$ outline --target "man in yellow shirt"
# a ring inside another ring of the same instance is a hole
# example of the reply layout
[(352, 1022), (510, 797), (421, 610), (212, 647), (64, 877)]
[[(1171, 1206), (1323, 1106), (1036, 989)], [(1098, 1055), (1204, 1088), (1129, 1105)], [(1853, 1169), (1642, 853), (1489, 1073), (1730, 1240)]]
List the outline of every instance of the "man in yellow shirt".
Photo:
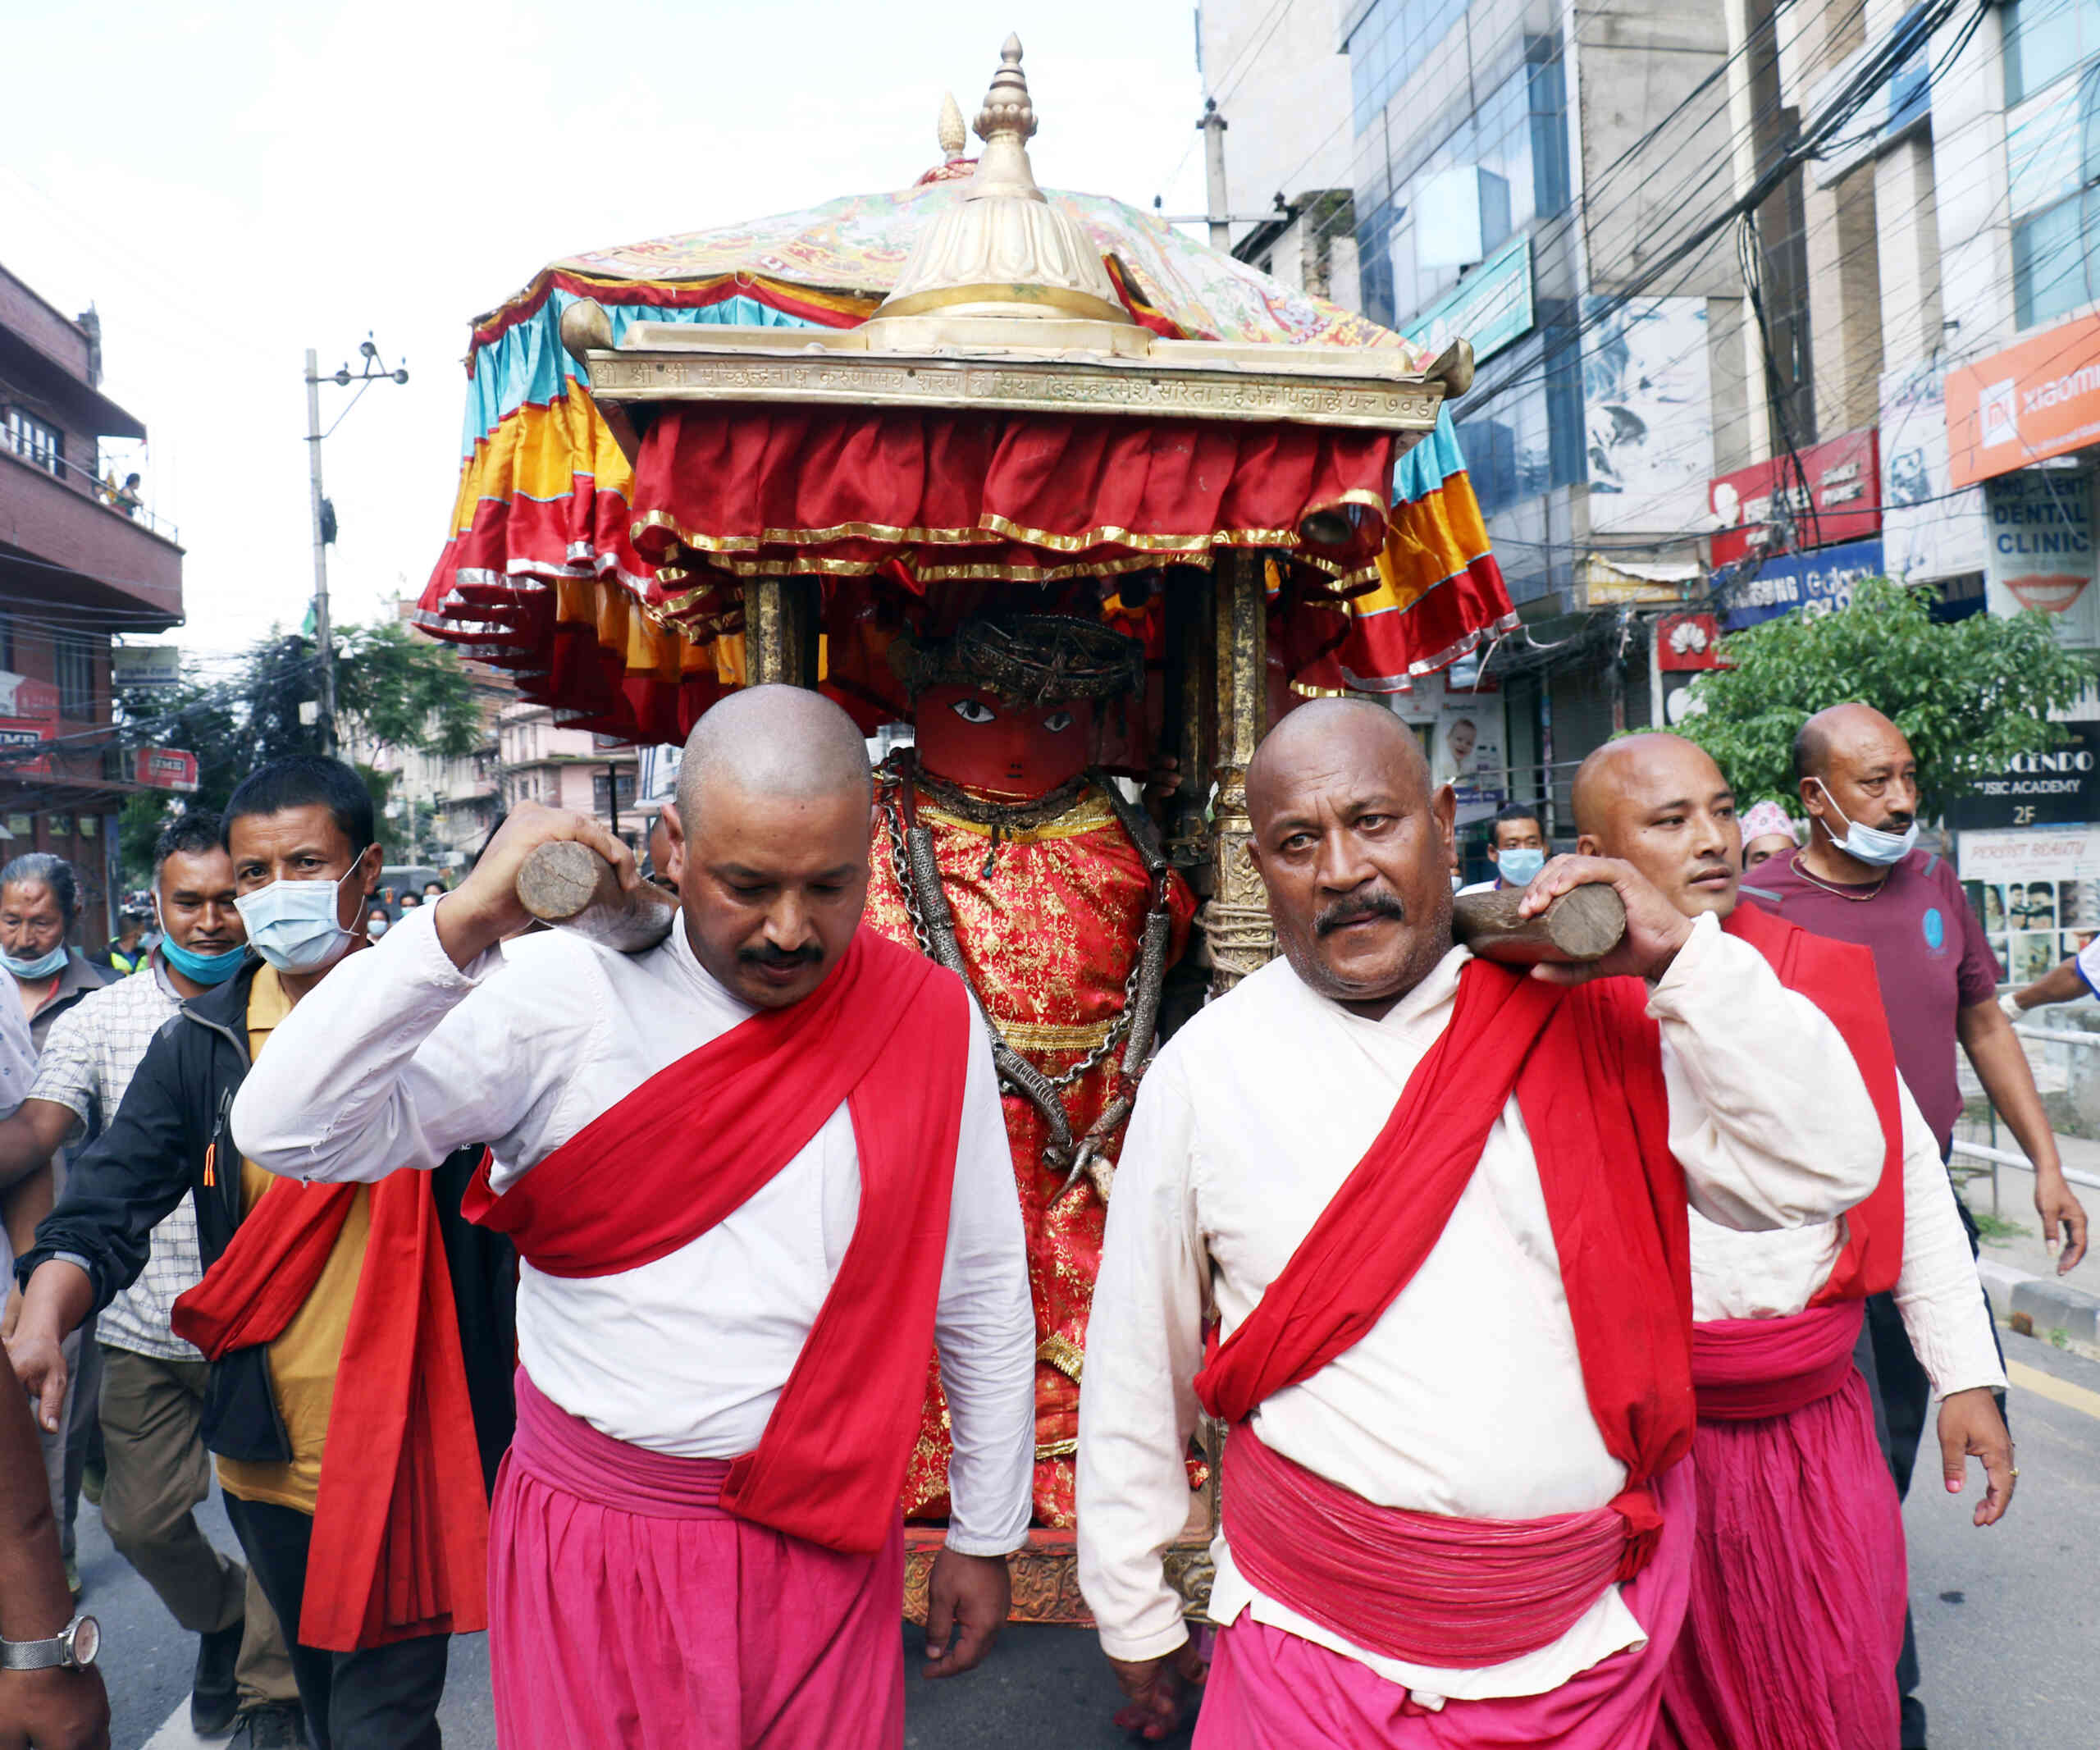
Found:
[(309, 1730), (322, 1750), (436, 1750), (450, 1634), (485, 1626), (486, 1487), (509, 1433), (509, 1368), (515, 1352), (502, 1289), (509, 1274), (491, 1239), (458, 1222), (459, 1196), (479, 1156), (468, 1150), (436, 1181), (403, 1173), (373, 1186), (308, 1186), (274, 1178), (244, 1160), (227, 1126), (234, 1092), (281, 1020), (348, 954), (369, 947), (363, 926), (382, 862), (369, 796), (354, 770), (334, 761), (303, 756), (262, 767), (234, 793), (224, 827), (253, 959), (228, 984), (187, 1003), (149, 1049), (116, 1122), (88, 1154), (21, 1266), (27, 1294), (10, 1355), (48, 1416), (65, 1387), (61, 1338), (138, 1273), (153, 1226), (186, 1194), (195, 1199), (205, 1278), (176, 1304), (174, 1325), (213, 1362), (203, 1429), (247, 1559), (285, 1628)]

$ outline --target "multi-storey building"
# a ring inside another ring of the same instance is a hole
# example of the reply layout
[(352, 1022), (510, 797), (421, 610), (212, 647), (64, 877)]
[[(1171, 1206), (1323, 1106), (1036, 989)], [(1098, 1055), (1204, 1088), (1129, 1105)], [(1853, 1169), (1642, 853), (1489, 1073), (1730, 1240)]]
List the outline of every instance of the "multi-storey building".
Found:
[(564, 726), (550, 707), (515, 701), (503, 707), (499, 729), (500, 806), (505, 811), (523, 801), (534, 801), (597, 817), (632, 844), (646, 836), (646, 824), (637, 806), (637, 749), (632, 744)]
[(100, 328), (92, 313), (75, 320), (52, 308), (23, 282), (0, 268), (0, 825), (7, 834), (0, 852), (51, 851), (76, 866), (85, 906), (79, 939), (93, 947), (107, 939), (115, 875), (117, 813), (126, 797), (140, 790), (139, 750), (121, 750), (112, 725), (111, 636), (165, 631), (183, 619), (182, 551), (171, 531), (156, 526), (144, 506), (103, 491), (98, 464), (101, 439), (143, 439), (144, 425), (101, 392)]

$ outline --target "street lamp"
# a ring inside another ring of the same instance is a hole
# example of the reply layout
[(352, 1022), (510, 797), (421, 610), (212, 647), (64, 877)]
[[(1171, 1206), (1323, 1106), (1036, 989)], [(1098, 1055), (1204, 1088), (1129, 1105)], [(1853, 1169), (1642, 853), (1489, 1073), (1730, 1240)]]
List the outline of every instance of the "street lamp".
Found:
[[(372, 382), (386, 381), (405, 385), (409, 377), (404, 365), (389, 370), (369, 335), (358, 349), (363, 367), (354, 374), (346, 363), (326, 378), (317, 373), (317, 352), (310, 348), (305, 353), (304, 380), (307, 387), (315, 579), (314, 606), (317, 644), (320, 659), (320, 697), (317, 721), (322, 752), (332, 756), (336, 752), (334, 651), (327, 586), (326, 551), (337, 533), (333, 508), (324, 497), (321, 445), (325, 436), (320, 423), (319, 385), (325, 381), (345, 387), (355, 382), (360, 386), (351, 407)], [(349, 413), (347, 405), (336, 423)]]

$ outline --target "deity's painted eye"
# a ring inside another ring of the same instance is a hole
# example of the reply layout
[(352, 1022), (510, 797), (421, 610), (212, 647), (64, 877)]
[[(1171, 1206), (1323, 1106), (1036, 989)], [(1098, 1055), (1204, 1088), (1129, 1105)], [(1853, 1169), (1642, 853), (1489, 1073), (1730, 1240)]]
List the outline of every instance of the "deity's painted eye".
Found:
[(1066, 709), (1050, 713), (1043, 721), (1043, 729), (1051, 734), (1061, 733), (1071, 727), (1075, 720), (1073, 713)]
[(976, 699), (965, 698), (953, 701), (951, 709), (965, 721), (975, 724), (982, 724), (994, 721), (996, 713), (988, 706)]

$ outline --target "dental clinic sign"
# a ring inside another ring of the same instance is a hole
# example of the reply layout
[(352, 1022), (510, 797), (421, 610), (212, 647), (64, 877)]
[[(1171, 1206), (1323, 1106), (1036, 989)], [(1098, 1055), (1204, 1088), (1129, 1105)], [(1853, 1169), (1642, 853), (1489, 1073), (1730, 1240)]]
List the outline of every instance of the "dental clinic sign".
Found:
[(1987, 605), (1993, 615), (2012, 615), (2025, 608), (2049, 615), (2057, 637), (2069, 648), (2100, 648), (2100, 587), (2096, 587), (2093, 517), (2094, 475), (2080, 469), (2031, 468), (1988, 481), (1985, 492), (1988, 513)]
[(1961, 487), (2100, 444), (2100, 317), (2087, 317), (2043, 331), (2011, 348), (1947, 375), (1946, 404), (1951, 485)]

